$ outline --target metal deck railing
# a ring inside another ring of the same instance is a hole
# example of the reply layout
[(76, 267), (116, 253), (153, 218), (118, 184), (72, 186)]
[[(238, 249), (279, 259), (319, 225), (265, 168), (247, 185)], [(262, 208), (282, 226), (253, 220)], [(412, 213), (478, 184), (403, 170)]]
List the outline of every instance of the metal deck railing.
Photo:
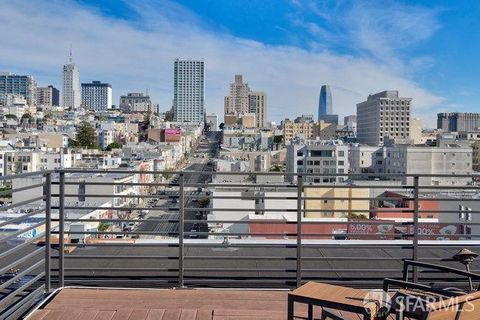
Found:
[[(478, 252), (480, 248), (480, 220), (479, 189), (474, 176), (426, 175), (250, 173), (228, 173), (232, 181), (218, 181), (216, 172), (176, 172), (66, 169), (0, 177), (5, 189), (1, 194), (6, 202), (0, 209), (4, 217), (0, 222), (0, 319), (16, 319), (53, 289), (72, 285), (114, 287), (215, 287), (294, 288), (309, 280), (335, 283), (364, 288), (381, 287), (383, 278), (401, 278), (403, 260), (438, 262), (459, 268), (459, 264), (450, 257), (464, 246)], [(446, 279), (442, 274), (413, 269), (412, 280), (439, 284), (457, 279)], [(312, 177), (321, 179), (343, 177), (344, 183), (310, 183)], [(432, 185), (432, 181), (457, 181), (463, 183), (452, 185)], [(473, 272), (480, 271), (480, 264), (474, 262), (471, 267)], [(469, 285), (458, 278), (457, 286)]]

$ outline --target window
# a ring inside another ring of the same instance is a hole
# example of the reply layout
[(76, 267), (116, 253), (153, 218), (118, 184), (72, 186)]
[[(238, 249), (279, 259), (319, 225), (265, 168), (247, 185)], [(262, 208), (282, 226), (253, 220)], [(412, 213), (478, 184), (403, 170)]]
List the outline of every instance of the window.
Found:
[(340, 166), (341, 164), (343, 166), (344, 165), (344, 161), (338, 161), (338, 165)]
[(344, 151), (339, 151), (338, 154), (339, 157), (344, 157), (345, 155)]
[(303, 165), (303, 160), (298, 160), (297, 163), (297, 165)]

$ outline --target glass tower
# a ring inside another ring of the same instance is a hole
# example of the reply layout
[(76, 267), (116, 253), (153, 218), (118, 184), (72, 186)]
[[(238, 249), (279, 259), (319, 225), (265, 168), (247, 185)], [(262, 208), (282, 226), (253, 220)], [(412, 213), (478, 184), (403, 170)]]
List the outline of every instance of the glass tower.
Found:
[(319, 120), (325, 117), (322, 116), (331, 115), (332, 113), (332, 97), (330, 87), (327, 85), (323, 85), (320, 90), (319, 105), (318, 118)]

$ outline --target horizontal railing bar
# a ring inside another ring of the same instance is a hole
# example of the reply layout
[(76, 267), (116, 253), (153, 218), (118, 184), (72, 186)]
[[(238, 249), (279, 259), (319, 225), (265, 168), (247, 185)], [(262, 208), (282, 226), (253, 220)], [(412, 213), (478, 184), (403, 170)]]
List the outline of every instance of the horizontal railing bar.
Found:
[[(252, 175), (259, 176), (302, 176), (306, 177), (310, 176), (341, 177), (373, 177), (377, 178), (382, 177), (416, 177), (414, 176), (423, 177), (451, 177), (451, 174), (422, 174), (400, 173), (347, 173), (343, 174), (339, 173), (308, 173), (286, 172), (260, 172), (256, 171), (247, 173), (243, 172), (222, 172), (200, 171), (185, 170), (181, 171), (172, 171), (138, 170), (104, 169), (88, 169), (66, 168), (56, 170), (53, 172), (78, 173), (99, 173), (103, 174), (114, 173), (123, 174), (121, 173), (144, 174), (162, 174), (166, 173), (170, 175), (183, 175), (187, 177), (192, 174), (209, 175), (222, 175), (222, 174), (246, 176)], [(455, 177), (467, 177), (471, 178), (473, 174), (459, 174)]]
[(123, 242), (124, 243), (116, 243), (101, 242), (97, 243), (72, 243), (66, 244), (66, 246), (85, 247), (128, 247), (132, 246), (145, 247), (178, 247), (178, 243), (135, 243), (131, 242), (127, 243)]
[[(64, 231), (65, 234), (76, 234), (80, 235), (84, 234), (105, 235), (125, 234), (154, 235), (178, 235), (178, 232), (173, 232), (151, 231)], [(53, 231), (50, 233), (55, 234), (59, 234), (59, 232), (57, 231)]]
[(13, 193), (28, 190), (33, 189), (39, 187), (44, 187), (45, 184), (43, 183), (38, 183), (40, 184), (35, 184), (17, 188), (15, 189), (11, 189), (3, 191), (0, 192), (0, 196), (3, 196), (13, 194)]
[(0, 290), (2, 290), (8, 287), (8, 286), (16, 281), (33, 270), (40, 267), (45, 261), (45, 259), (42, 259), (38, 261), (38, 262), (19, 273), (15, 275), (15, 276), (1, 284), (0, 286)]
[(184, 269), (185, 271), (196, 272), (231, 272), (235, 273), (240, 272), (280, 272), (295, 273), (297, 269), (293, 268), (289, 269), (289, 268), (239, 268), (191, 268), (185, 267)]
[(28, 200), (22, 201), (15, 204), (8, 205), (6, 206), (0, 207), (0, 211), (7, 211), (7, 210), (22, 206), (41, 200), (42, 200), (45, 198), (42, 196), (34, 198)]
[(17, 294), (23, 291), (27, 288), (29, 287), (42, 278), (45, 274), (45, 272), (42, 272), (15, 290), (11, 292), (7, 295), (2, 297), (0, 301), (0, 306), (5, 306), (6, 304), (17, 296)]
[(93, 267), (83, 268), (77, 268), (65, 267), (64, 270), (67, 271), (97, 271), (118, 272), (137, 272), (141, 271), (148, 272), (178, 272), (178, 268), (112, 268), (110, 267), (106, 268), (97, 268)]
[(53, 170), (46, 170), (44, 171), (40, 171), (23, 173), (6, 175), (4, 176), (0, 176), (0, 181), (12, 180), (22, 178), (28, 177), (37, 176), (43, 177), (45, 174), (53, 172)]
[[(104, 182), (92, 181), (65, 181), (64, 185), (78, 185), (82, 184), (83, 185), (114, 186), (150, 186), (157, 187), (155, 186), (175, 187), (179, 187), (179, 184), (166, 183), (144, 182), (127, 182), (123, 183), (123, 182), (108, 181)], [(52, 185), (59, 185), (59, 181), (52, 181)], [(67, 176), (66, 179), (68, 179)]]
[(43, 296), (45, 291), (45, 284), (43, 284), (30, 293), (19, 301), (12, 307), (10, 309), (0, 316), (0, 319), (19, 319), (31, 308), (38, 302), (39, 298)]
[(18, 251), (19, 250), (28, 246), (33, 242), (38, 240), (44, 236), (45, 235), (44, 231), (43, 233), (38, 234), (34, 237), (28, 239), (24, 242), (6, 251), (0, 253), (0, 259), (1, 259), (9, 255)]
[(169, 260), (177, 260), (180, 258), (177, 256), (158, 256), (136, 255), (128, 256), (108, 255), (66, 255), (65, 258), (68, 259), (123, 259), (127, 260), (132, 259), (148, 259)]
[(2, 275), (6, 273), (9, 270), (20, 264), (33, 257), (43, 252), (44, 250), (43, 246), (42, 248), (38, 248), (35, 250), (21, 257), (20, 257), (16, 260), (0, 269), (0, 275)]
[(23, 229), (11, 234), (10, 234), (6, 237), (0, 239), (0, 244), (3, 243), (5, 243), (11, 239), (17, 237), (17, 236), (22, 234), (35, 228), (41, 226), (45, 224), (45, 222), (40, 222), (36, 224), (35, 224)]
[(27, 214), (17, 217), (1, 222), (0, 223), (0, 227), (20, 221), (37, 214), (41, 213), (45, 211), (45, 208), (41, 208), (43, 209), (39, 209)]

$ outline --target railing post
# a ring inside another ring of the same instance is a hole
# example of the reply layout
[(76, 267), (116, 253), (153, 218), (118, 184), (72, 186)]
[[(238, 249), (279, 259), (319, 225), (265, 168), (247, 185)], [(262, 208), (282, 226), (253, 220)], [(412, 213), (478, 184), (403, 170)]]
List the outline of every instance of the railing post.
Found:
[(45, 290), (48, 294), (51, 290), (51, 241), (50, 243), (51, 237), (51, 172), (45, 174), (45, 186), (44, 190), (45, 202)]
[(184, 287), (184, 211), (185, 202), (184, 195), (184, 174), (180, 172), (179, 182), (180, 186), (179, 187), (179, 235), (178, 233), (179, 241), (179, 267), (178, 265), (179, 273), (179, 287), (182, 288)]
[[(419, 217), (419, 177), (417, 174), (414, 178), (414, 190), (413, 197), (414, 195), (413, 212), (413, 252), (412, 261), (418, 261), (418, 235), (419, 227), (418, 223)], [(418, 282), (418, 278), (417, 267), (413, 265), (413, 280), (415, 283)]]
[(59, 183), (59, 257), (58, 262), (59, 288), (64, 287), (64, 232), (65, 234), (64, 226), (65, 228), (64, 217), (65, 213), (64, 212), (65, 201), (64, 197), (65, 193), (65, 172), (60, 170)]
[(302, 281), (302, 217), (303, 213), (302, 208), (302, 203), (303, 181), (303, 176), (299, 175), (297, 179), (297, 234), (296, 241), (297, 239), (296, 248), (296, 286), (300, 288)]

